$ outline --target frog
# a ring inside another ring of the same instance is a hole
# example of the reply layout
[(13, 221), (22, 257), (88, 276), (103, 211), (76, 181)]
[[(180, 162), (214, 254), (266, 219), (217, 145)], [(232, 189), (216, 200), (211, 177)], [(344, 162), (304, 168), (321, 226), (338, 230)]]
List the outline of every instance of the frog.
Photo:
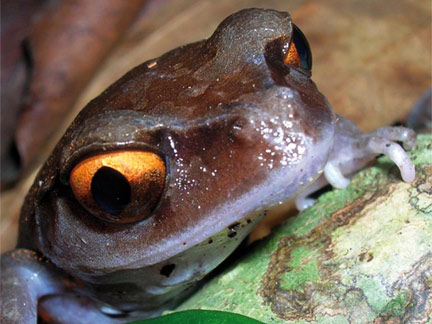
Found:
[(45, 322), (66, 323), (122, 323), (156, 316), (178, 304), (194, 291), (201, 281), (234, 251), (269, 210), (293, 198), (301, 211), (314, 203), (310, 195), (329, 183), (336, 188), (348, 187), (351, 175), (374, 161), (378, 155), (387, 155), (397, 166), (403, 181), (410, 182), (415, 179), (415, 169), (406, 151), (416, 145), (415, 132), (403, 127), (384, 127), (364, 134), (350, 121), (335, 113), (329, 102), (311, 79), (312, 55), (306, 37), (293, 22), (289, 13), (268, 9), (250, 8), (232, 14), (222, 22), (208, 39), (179, 47), (134, 68), (85, 106), (69, 127), (39, 172), (24, 202), (19, 223), (19, 236), (16, 248), (1, 256), (2, 318), (4, 323), (36, 323), (39, 317)]

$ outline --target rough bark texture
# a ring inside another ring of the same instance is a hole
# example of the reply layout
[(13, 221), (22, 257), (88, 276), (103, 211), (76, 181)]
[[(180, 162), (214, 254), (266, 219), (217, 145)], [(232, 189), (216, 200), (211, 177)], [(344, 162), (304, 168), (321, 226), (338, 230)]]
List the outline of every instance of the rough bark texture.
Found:
[(410, 153), (417, 170), (416, 180), (411, 185), (401, 181), (397, 168), (386, 158), (381, 158), (376, 165), (357, 174), (348, 188), (344, 190), (334, 190), (321, 196), (314, 206), (282, 225), (268, 238), (252, 246), (244, 257), (231, 267), (206, 284), (193, 296), (181, 305), (178, 310), (201, 308), (221, 310), (243, 314), (267, 323), (432, 323), (432, 135), (421, 135), (417, 148)]

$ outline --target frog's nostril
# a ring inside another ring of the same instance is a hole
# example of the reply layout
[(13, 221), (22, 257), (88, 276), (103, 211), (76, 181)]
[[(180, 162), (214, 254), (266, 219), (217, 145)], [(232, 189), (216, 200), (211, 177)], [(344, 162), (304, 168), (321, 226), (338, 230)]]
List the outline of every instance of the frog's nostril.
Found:
[(109, 213), (115, 215), (119, 214), (130, 202), (131, 198), (131, 187), (127, 179), (119, 172), (109, 167), (101, 167), (93, 176), (91, 184), (91, 190), (93, 198), (100, 206), (103, 209)]

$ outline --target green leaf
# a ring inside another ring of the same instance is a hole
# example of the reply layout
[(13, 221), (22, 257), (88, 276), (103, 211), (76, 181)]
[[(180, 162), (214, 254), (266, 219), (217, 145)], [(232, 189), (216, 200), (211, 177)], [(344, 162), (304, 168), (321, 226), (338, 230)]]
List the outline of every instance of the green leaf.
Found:
[(191, 323), (198, 324), (262, 324), (264, 323), (245, 316), (233, 313), (219, 311), (201, 310), (190, 310), (186, 311), (176, 312), (156, 318), (130, 323), (128, 324), (187, 324)]

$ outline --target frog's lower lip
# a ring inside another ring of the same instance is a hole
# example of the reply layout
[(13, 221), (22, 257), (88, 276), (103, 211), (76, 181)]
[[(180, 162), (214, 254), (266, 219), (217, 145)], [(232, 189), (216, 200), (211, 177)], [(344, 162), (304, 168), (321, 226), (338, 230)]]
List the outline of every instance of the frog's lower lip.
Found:
[[(162, 259), (153, 265), (148, 265), (148, 259), (143, 260), (139, 260), (121, 267), (123, 269), (135, 269), (145, 271), (146, 267), (160, 266), (162, 264), (176, 264), (176, 275), (165, 279), (161, 286), (171, 287), (174, 285), (183, 285), (197, 281), (197, 277), (203, 277), (212, 270), (230, 255), (247, 236), (250, 232), (262, 218), (265, 215), (266, 211), (261, 212), (248, 215), (224, 228), (218, 232), (206, 237), (204, 240), (190, 247), (184, 246), (182, 251), (176, 254), (163, 258), (163, 252), (158, 256)], [(207, 249), (205, 261), (202, 253), (203, 249)]]

